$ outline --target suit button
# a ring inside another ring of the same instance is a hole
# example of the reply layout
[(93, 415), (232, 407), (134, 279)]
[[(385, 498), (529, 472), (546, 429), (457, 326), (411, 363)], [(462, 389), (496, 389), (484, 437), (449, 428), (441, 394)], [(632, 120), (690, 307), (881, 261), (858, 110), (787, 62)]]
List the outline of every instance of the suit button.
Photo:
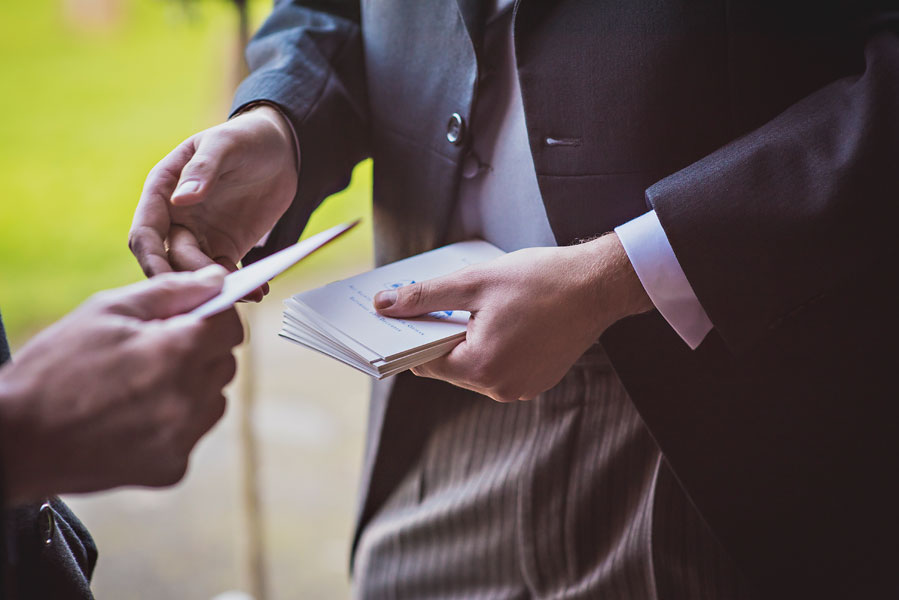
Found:
[(56, 524), (54, 512), (49, 502), (44, 502), (40, 507), (37, 520), (40, 537), (44, 544), (48, 546), (52, 544), (56, 528)]
[(448, 120), (446, 138), (451, 144), (460, 145), (463, 140), (465, 126), (463, 117), (458, 113), (453, 113)]

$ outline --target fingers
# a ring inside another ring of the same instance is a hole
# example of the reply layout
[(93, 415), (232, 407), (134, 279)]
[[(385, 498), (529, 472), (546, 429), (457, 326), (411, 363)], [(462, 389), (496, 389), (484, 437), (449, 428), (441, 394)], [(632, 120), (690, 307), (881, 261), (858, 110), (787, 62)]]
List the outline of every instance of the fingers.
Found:
[(186, 458), (199, 440), (223, 417), (227, 404), (223, 389), (234, 377), (238, 366), (233, 355), (229, 352), (223, 355), (220, 353), (209, 361), (201, 368), (189, 375), (195, 378), (191, 394), (181, 397), (181, 401), (189, 404), (188, 415), (176, 426), (180, 431), (174, 447), (180, 447)]
[(164, 244), (170, 225), (169, 200), (174, 190), (183, 167), (190, 159), (194, 152), (194, 138), (190, 138), (177, 147), (151, 170), (145, 182), (135, 213), (129, 235), (129, 247), (136, 258), (145, 274), (149, 277), (172, 270), (167, 258)]
[(243, 300), (253, 302), (259, 302), (269, 293), (270, 289), (269, 283), (265, 283), (255, 290), (246, 295)]
[(207, 398), (191, 398), (194, 404), (191, 416), (186, 422), (182, 423), (169, 445), (169, 450), (174, 453), (175, 480), (170, 482), (162, 482), (162, 485), (169, 485), (178, 481), (184, 474), (182, 469), (180, 474), (177, 473), (179, 464), (187, 464), (192, 451), (201, 438), (212, 429), (215, 425), (225, 414), (227, 403), (225, 395), (219, 392), (209, 394)]
[(127, 287), (98, 294), (97, 298), (109, 308), (112, 312), (145, 320), (166, 319), (187, 312), (213, 297), (221, 291), (226, 273), (225, 269), (218, 265), (213, 265), (199, 271), (183, 273), (167, 273)]
[(412, 369), (413, 373), (418, 376), (442, 380), (462, 388), (474, 391), (503, 403), (521, 400), (529, 400), (536, 396), (504, 384), (504, 365), (478, 351), (474, 343), (464, 340), (447, 354)]
[[(168, 254), (171, 265), (178, 271), (191, 271), (198, 270), (213, 264), (218, 264), (222, 266), (229, 272), (237, 271), (236, 261), (231, 257), (220, 256), (213, 259), (202, 249), (196, 237), (189, 229), (179, 226), (173, 226), (170, 233), (170, 246)], [(260, 302), (269, 291), (269, 285), (266, 283), (246, 295), (243, 300), (255, 302)]]
[[(230, 257), (220, 256), (213, 259), (202, 249), (195, 235), (187, 227), (173, 226), (169, 235), (169, 246), (168, 257), (169, 263), (176, 271), (194, 271), (215, 264), (222, 265), (229, 273), (237, 270), (236, 262)], [(245, 296), (242, 300), (256, 302), (260, 302), (269, 291), (269, 284), (265, 283)]]
[(222, 390), (234, 377), (236, 373), (236, 361), (230, 353), (209, 364), (207, 368), (196, 376), (204, 378), (205, 384), (205, 390), (189, 400), (192, 404), (192, 416), (189, 423), (184, 424), (189, 426), (187, 436), (188, 448), (193, 446), (199, 438), (213, 427), (225, 413), (226, 401)]
[(154, 227), (145, 225), (138, 225), (133, 227), (129, 235), (129, 248), (137, 260), (145, 276), (149, 278), (162, 273), (170, 272), (172, 268), (167, 260), (163, 236)]
[[(208, 195), (221, 175), (224, 161), (232, 145), (231, 138), (226, 135), (207, 132), (188, 139), (157, 164), (147, 177), (135, 214), (129, 236), (129, 246), (148, 278), (178, 268), (172, 263), (173, 258), (184, 260), (179, 250), (166, 253), (165, 242), (170, 236), (171, 219), (169, 209), (172, 204), (185, 206), (202, 202)], [(197, 265), (195, 261), (190, 270), (195, 270), (213, 261), (207, 261)]]
[(211, 356), (220, 355), (243, 342), (244, 336), (243, 325), (236, 311), (233, 308), (204, 319), (197, 334), (201, 342), (202, 349), (196, 351)]
[(171, 203), (176, 206), (186, 206), (202, 202), (214, 187), (222, 172), (225, 158), (230, 148), (230, 138), (224, 135), (206, 135), (202, 136), (194, 154), (181, 170), (177, 185), (171, 197)]
[[(172, 226), (169, 235), (169, 250), (168, 255), (170, 263), (176, 271), (195, 271), (216, 263), (200, 246), (199, 241), (192, 231), (183, 226)], [(233, 262), (218, 262), (230, 272), (236, 270), (236, 266)]]
[(218, 392), (230, 383), (236, 374), (237, 366), (236, 360), (231, 352), (222, 356), (215, 358), (209, 365), (204, 376), (208, 381), (211, 388)]
[(466, 268), (449, 275), (380, 292), (375, 296), (374, 306), (380, 314), (393, 317), (413, 317), (440, 310), (466, 310), (474, 312), (478, 308), (477, 303), (481, 282), (476, 269)]
[[(235, 341), (234, 337), (218, 345), (215, 340), (201, 334), (205, 339), (204, 351), (214, 346), (218, 349), (214, 352), (205, 352), (206, 357), (191, 351), (182, 357), (176, 393), (168, 397), (168, 401), (180, 405), (164, 414), (177, 416), (174, 421), (162, 420), (161, 424), (167, 449), (172, 454), (171, 469), (172, 477), (158, 483), (163, 486), (174, 483), (182, 477), (185, 470), (178, 465), (186, 464), (191, 451), (197, 443), (224, 415), (226, 408), (226, 400), (223, 389), (236, 375), (237, 364), (233, 354), (228, 350)], [(220, 317), (233, 310), (203, 321), (203, 327), (208, 329), (214, 321), (219, 321), (218, 325), (222, 325)], [(229, 317), (237, 321), (236, 314)], [(216, 327), (220, 332), (223, 327)]]
[(443, 380), (468, 389), (473, 389), (472, 384), (468, 383), (469, 375), (468, 371), (470, 362), (468, 351), (471, 345), (463, 340), (448, 353), (443, 356), (420, 365), (412, 369), (413, 373), (418, 376)]
[(199, 415), (195, 422), (194, 434), (188, 440), (191, 447), (206, 433), (224, 416), (227, 405), (226, 399), (223, 393), (218, 392), (206, 400), (203, 404), (203, 412)]

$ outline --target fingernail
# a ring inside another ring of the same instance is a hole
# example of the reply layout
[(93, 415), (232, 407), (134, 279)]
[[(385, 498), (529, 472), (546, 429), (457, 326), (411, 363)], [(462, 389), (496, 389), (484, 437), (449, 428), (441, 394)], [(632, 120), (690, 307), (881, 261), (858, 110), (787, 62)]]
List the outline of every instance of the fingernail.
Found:
[(202, 284), (216, 284), (220, 285), (227, 273), (226, 269), (220, 265), (214, 264), (202, 268), (194, 272), (194, 276), (195, 280)]
[(376, 309), (385, 309), (390, 307), (397, 301), (397, 292), (394, 290), (385, 290), (377, 293), (374, 300), (374, 305)]
[(177, 196), (194, 193), (198, 191), (200, 187), (200, 182), (195, 180), (191, 181), (186, 181), (181, 183), (174, 192), (173, 196)]

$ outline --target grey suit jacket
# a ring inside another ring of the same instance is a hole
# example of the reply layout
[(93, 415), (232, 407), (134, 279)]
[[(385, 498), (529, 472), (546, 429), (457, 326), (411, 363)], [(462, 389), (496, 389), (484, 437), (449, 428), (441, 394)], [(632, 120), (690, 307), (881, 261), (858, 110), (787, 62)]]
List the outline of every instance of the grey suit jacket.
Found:
[[(559, 245), (595, 236), (653, 207), (716, 330), (692, 353), (655, 312), (622, 321), (607, 332), (602, 341), (630, 395), (684, 488), (726, 548), (765, 597), (882, 597), (899, 593), (891, 574), (899, 557), (899, 521), (893, 517), (899, 493), (891, 475), (899, 466), (895, 377), (896, 293), (882, 275), (895, 273), (897, 246), (892, 229), (897, 217), (895, 156), (899, 156), (899, 15), (895, 1), (838, 2), (721, 0), (677, 1), (519, 0), (514, 11), (516, 52), (531, 149), (547, 214)], [(281, 105), (299, 134), (304, 158), (296, 198), (263, 249), (248, 260), (292, 243), (319, 201), (346, 185), (353, 165), (365, 157), (373, 157), (376, 258), (381, 264), (442, 244), (468, 144), (448, 142), (446, 124), (454, 112), (469, 123), (484, 65), (479, 62), (480, 2), (350, 1), (281, 2), (246, 50), (252, 73), (236, 93), (234, 109), (261, 98)], [(449, 388), (403, 375), (373, 391), (358, 527), (362, 527), (384, 500), (421, 442), (413, 424), (425, 416), (416, 395), (453, 393)]]

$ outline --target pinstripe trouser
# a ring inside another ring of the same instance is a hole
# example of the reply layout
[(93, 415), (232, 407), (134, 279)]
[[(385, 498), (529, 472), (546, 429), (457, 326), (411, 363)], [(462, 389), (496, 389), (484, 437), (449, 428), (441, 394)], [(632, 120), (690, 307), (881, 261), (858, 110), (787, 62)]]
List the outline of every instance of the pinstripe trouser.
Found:
[(420, 457), (362, 532), (355, 560), (355, 596), (362, 598), (492, 598), (713, 599), (748, 598), (743, 582), (681, 490), (601, 350), (597, 348), (583, 356), (559, 384), (530, 403), (499, 404), (478, 395), (460, 392), (458, 399), (433, 405), (438, 414)]

